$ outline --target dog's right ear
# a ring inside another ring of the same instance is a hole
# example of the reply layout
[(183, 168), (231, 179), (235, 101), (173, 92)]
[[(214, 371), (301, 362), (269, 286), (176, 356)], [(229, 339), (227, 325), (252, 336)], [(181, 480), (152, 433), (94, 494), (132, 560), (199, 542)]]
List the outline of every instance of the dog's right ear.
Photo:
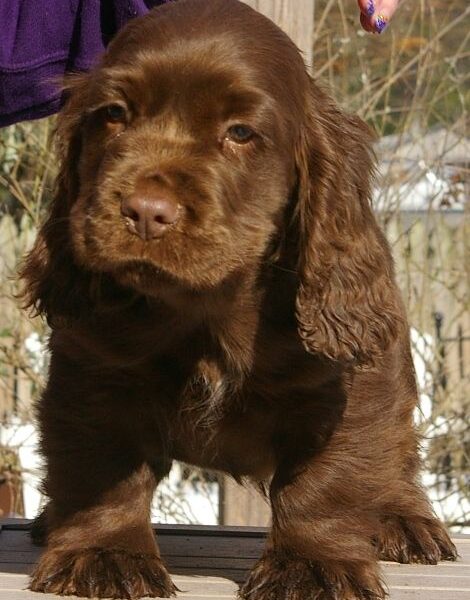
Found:
[(44, 316), (50, 321), (56, 317), (75, 318), (83, 311), (90, 285), (90, 277), (77, 267), (74, 262), (70, 243), (69, 224), (70, 210), (79, 192), (78, 166), (81, 149), (81, 134), (88, 83), (88, 75), (74, 75), (67, 80), (64, 89), (67, 100), (65, 106), (58, 117), (56, 132), (56, 145), (58, 159), (60, 163), (55, 192), (47, 217), (39, 231), (34, 245), (21, 266), (19, 274), (23, 281), (23, 287), (20, 297), (25, 307), (34, 309), (36, 313)]

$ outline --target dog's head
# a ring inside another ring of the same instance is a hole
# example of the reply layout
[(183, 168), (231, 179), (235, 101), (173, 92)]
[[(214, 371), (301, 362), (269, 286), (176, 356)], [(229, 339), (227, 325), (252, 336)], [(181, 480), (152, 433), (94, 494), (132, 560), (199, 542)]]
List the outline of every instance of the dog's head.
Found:
[(68, 99), (58, 124), (62, 161), (57, 194), (52, 210), (24, 271), (30, 290), (30, 302), (50, 316), (73, 314), (89, 294), (96, 276), (105, 276), (140, 293), (157, 296), (165, 285), (202, 291), (215, 288), (236, 272), (261, 269), (269, 247), (286, 226), (286, 213), (294, 219), (297, 227), (298, 311), (299, 331), (308, 349), (341, 361), (364, 360), (387, 345), (396, 323), (392, 265), (385, 242), (376, 225), (369, 206), (370, 179), (372, 167), (370, 131), (357, 118), (345, 116), (310, 79), (296, 46), (273, 23), (238, 0), (185, 0), (159, 8), (129, 24), (112, 42), (100, 64), (91, 73), (69, 80)]

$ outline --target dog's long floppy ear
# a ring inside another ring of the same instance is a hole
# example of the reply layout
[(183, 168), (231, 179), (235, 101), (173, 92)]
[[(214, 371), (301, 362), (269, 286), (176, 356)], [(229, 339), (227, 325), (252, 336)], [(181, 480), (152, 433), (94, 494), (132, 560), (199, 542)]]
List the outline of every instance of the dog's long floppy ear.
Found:
[(394, 281), (393, 263), (387, 243), (375, 220), (370, 204), (371, 183), (374, 167), (372, 147), (373, 135), (366, 125), (357, 117), (345, 115), (324, 92), (311, 82), (306, 118), (296, 149), (296, 160), (298, 172), (298, 218), (300, 230), (298, 271), (300, 280), (296, 306), (299, 332), (307, 350), (345, 364), (373, 364), (397, 335), (401, 318), (400, 301)]
[(65, 89), (68, 99), (58, 118), (56, 135), (58, 160), (60, 164), (55, 193), (46, 220), (38, 232), (35, 244), (23, 263), (19, 274), (23, 281), (22, 299), (25, 307), (30, 307), (51, 320), (60, 317), (76, 317), (85, 308), (90, 278), (75, 265), (70, 245), (69, 224), (70, 209), (79, 191), (79, 183), (77, 171), (81, 145), (80, 131), (87, 84), (87, 75), (72, 77), (66, 84)]

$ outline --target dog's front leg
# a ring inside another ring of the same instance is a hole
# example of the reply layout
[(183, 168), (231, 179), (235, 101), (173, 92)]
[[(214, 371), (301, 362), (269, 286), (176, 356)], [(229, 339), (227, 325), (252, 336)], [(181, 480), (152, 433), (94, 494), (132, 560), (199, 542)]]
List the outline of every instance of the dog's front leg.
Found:
[(376, 523), (372, 514), (368, 514), (368, 504), (361, 506), (354, 503), (351, 498), (357, 497), (360, 480), (355, 480), (354, 468), (343, 459), (343, 466), (339, 461), (340, 455), (332, 449), (302, 464), (282, 464), (275, 474), (270, 491), (273, 515), (272, 530), (265, 553), (256, 565), (240, 592), (240, 598), (244, 600), (383, 600), (386, 594), (381, 583), (375, 550), (372, 541)]
[(140, 415), (138, 400), (131, 400), (130, 391), (103, 377), (78, 378), (75, 370), (73, 379), (66, 376), (69, 369), (62, 369), (53, 363), (48, 387), (39, 406), (39, 419), (42, 441), (42, 449), (47, 465), (45, 485), (50, 501), (40, 525), (47, 540), (47, 547), (32, 575), (30, 587), (34, 591), (86, 597), (111, 598), (169, 597), (175, 594), (175, 588), (162, 562), (150, 522), (150, 506), (157, 479), (165, 474), (146, 464), (142, 446), (143, 436), (140, 427), (148, 424)]

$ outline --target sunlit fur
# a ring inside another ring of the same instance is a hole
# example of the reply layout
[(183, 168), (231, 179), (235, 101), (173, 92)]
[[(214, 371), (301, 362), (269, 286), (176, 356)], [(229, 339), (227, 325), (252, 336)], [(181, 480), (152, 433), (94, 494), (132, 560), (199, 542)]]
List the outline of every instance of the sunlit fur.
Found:
[[(51, 210), (23, 269), (25, 303), (47, 317), (52, 327), (50, 379), (37, 409), (47, 470), (44, 487), (50, 501), (33, 534), (48, 545), (31, 579), (31, 590), (96, 597), (168, 597), (174, 592), (148, 521), (151, 495), (175, 459), (230, 473), (238, 480), (250, 479), (269, 489), (274, 520), (267, 548), (239, 594), (245, 600), (368, 600), (385, 598), (377, 559), (430, 563), (455, 557), (455, 550), (443, 526), (436, 520), (419, 482), (417, 440), (411, 417), (417, 398), (406, 319), (396, 286), (389, 248), (373, 217), (369, 201), (373, 170), (372, 133), (359, 119), (345, 115), (308, 75), (297, 48), (275, 25), (237, 0), (184, 0), (167, 4), (132, 22), (116, 38), (94, 71), (68, 80), (67, 100), (58, 122), (60, 173)], [(157, 194), (170, 195), (178, 204), (180, 218), (160, 238), (144, 241), (127, 228), (119, 206), (143, 179)], [(226, 133), (237, 123), (250, 128), (255, 134), (241, 144)], [(126, 107), (109, 118), (105, 107), (117, 103)]]

